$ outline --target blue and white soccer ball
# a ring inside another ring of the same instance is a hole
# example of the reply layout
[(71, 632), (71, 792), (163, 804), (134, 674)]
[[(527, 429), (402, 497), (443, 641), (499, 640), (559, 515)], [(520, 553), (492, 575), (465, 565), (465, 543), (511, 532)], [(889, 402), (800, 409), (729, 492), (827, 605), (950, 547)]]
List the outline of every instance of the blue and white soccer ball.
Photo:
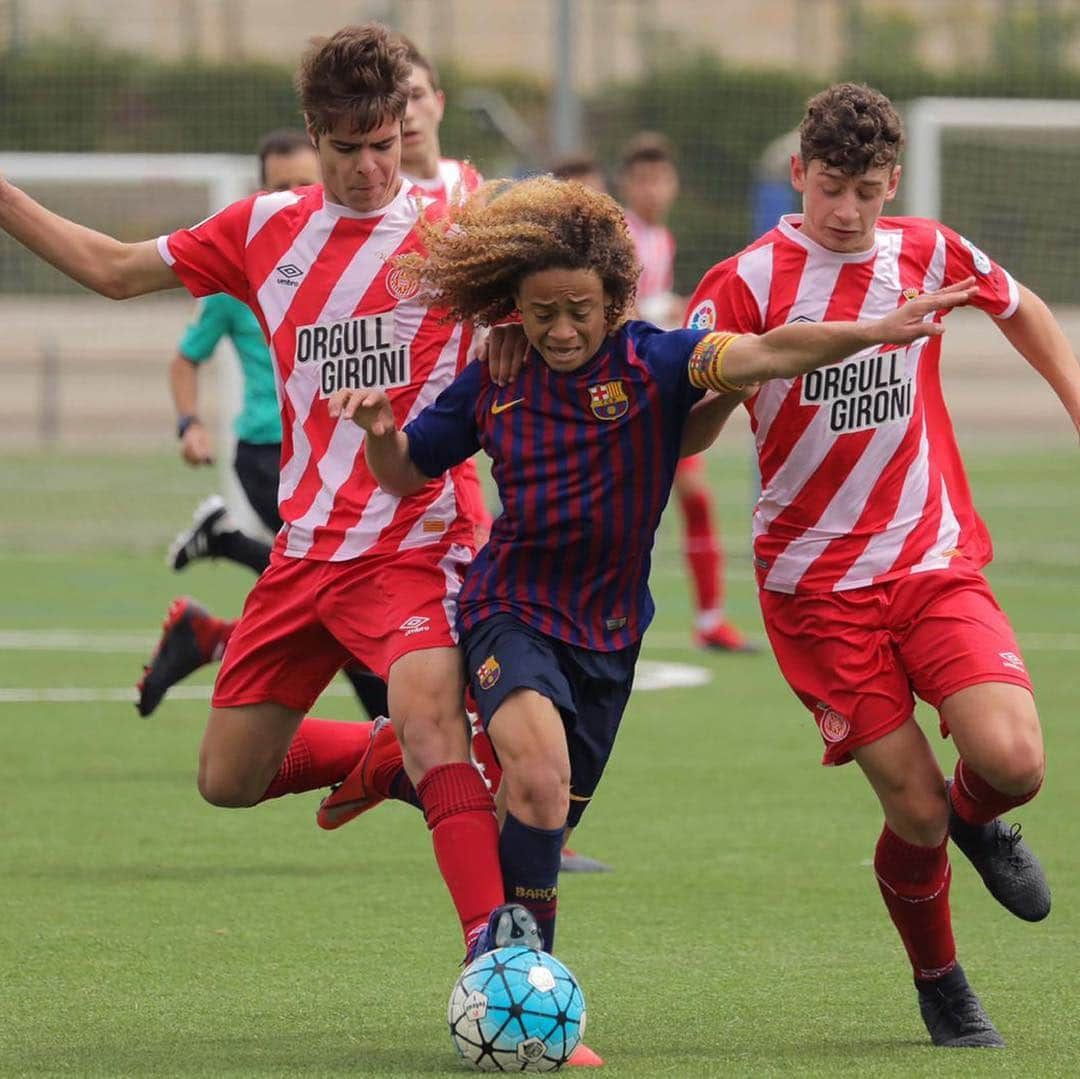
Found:
[(579, 1043), (585, 1029), (586, 1011), (582, 990), (572, 973), (553, 955), (522, 947), (505, 947), (481, 955), (464, 970), (453, 989), (448, 1008), (449, 1030), (460, 1053), (473, 1066), (484, 1071), (553, 1071), (565, 1063)]

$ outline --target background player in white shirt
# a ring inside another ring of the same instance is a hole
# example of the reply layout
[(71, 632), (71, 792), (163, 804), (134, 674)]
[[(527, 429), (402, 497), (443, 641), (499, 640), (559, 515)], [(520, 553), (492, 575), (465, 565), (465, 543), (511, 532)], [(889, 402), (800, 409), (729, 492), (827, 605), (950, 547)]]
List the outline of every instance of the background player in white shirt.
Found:
[[(666, 329), (681, 324), (687, 301), (674, 292), (675, 239), (666, 223), (680, 187), (673, 146), (664, 135), (644, 131), (630, 140), (621, 151), (618, 178), (627, 223), (642, 267), (636, 305), (640, 317)], [(736, 652), (757, 650), (726, 617), (724, 605), (723, 552), (712, 494), (706, 481), (704, 457), (698, 454), (679, 461), (673, 490), (682, 515), (684, 554), (691, 581), (695, 615), (694, 638), (699, 645), (715, 650)]]
[[(911, 961), (922, 1016), (935, 1045), (962, 1047), (1004, 1045), (957, 964), (949, 904), (949, 837), (965, 852), (996, 899), (1019, 917), (1036, 922), (1049, 912), (1050, 892), (1036, 857), (998, 815), (1035, 797), (1044, 777), (1044, 750), (1031, 685), (1012, 630), (980, 570), (991, 558), (989, 537), (973, 506), (937, 374), (942, 339), (934, 337), (904, 348), (868, 349), (811, 377), (766, 382), (749, 404), (763, 484), (754, 517), (755, 560), (766, 627), (782, 673), (819, 725), (827, 765), (856, 760), (879, 798), (886, 821), (873, 858), (881, 893)], [(881, 216), (900, 179), (901, 120), (887, 98), (866, 86), (840, 83), (812, 98), (800, 129), (800, 152), (791, 159), (791, 181), (803, 199), (803, 214), (784, 217), (776, 228), (706, 274), (691, 302), (687, 324), (756, 332), (794, 321), (875, 316), (927, 291), (973, 276), (977, 286), (971, 302), (991, 316), (1005, 337), (1053, 389), (1080, 432), (1080, 367), (1062, 331), (1044, 303), (968, 241), (935, 220)], [(949, 785), (913, 715), (915, 694), (935, 707), (960, 756)]]
[(402, 174), (427, 196), (443, 201), (470, 193), (478, 187), (483, 178), (469, 162), (441, 157), (439, 131), (445, 109), (445, 94), (440, 88), (438, 74), (434, 65), (404, 34), (396, 34), (397, 39), (405, 46), (411, 67), (409, 98), (404, 122), (402, 148)]

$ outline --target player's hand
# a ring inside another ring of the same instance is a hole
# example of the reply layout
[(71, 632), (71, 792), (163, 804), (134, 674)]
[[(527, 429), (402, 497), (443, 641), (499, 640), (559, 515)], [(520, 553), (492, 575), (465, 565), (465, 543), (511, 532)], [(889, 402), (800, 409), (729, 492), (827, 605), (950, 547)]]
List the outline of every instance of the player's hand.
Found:
[(383, 390), (338, 390), (329, 398), (328, 407), (330, 417), (350, 420), (372, 435), (377, 437), (394, 432), (396, 426), (389, 399)]
[(202, 424), (196, 421), (191, 423), (180, 440), (181, 457), (191, 466), (213, 465), (213, 447), (211, 438)]
[(972, 276), (938, 291), (923, 294), (907, 302), (876, 323), (875, 332), (882, 343), (897, 344), (909, 344), (922, 337), (942, 335), (946, 328), (938, 321), (924, 321), (934, 313), (965, 304), (977, 293), (976, 279)]
[(492, 380), (499, 386), (505, 386), (515, 378), (524, 364), (529, 346), (528, 341), (520, 324), (512, 323), (492, 327), (487, 335), (483, 344), (480, 359), (488, 363)]

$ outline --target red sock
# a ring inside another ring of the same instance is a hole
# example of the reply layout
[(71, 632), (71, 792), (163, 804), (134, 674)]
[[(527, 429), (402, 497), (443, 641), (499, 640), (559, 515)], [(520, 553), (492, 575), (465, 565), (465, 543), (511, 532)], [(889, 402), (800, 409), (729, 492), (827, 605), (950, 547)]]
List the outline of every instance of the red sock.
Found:
[(210, 616), (192, 619), (192, 628), (199, 650), (208, 661), (217, 661), (221, 659), (228, 641), (239, 620), (223, 620)]
[(501, 781), (502, 769), (496, 757), (493, 745), (478, 718), (473, 726), (473, 735), (471, 746), (472, 756), (479, 766), (492, 791), (496, 791)]
[(995, 789), (967, 764), (958, 759), (954, 773), (954, 781), (950, 790), (951, 803), (958, 815), (969, 824), (976, 825), (985, 824), (1012, 808), (1026, 803), (1035, 797), (1041, 787), (1041, 782), (1029, 792), (1019, 795), (1006, 794)]
[(874, 861), (875, 871), (883, 899), (910, 959), (917, 978), (939, 978), (956, 964), (956, 950), (952, 929), (948, 894), (951, 874), (946, 848), (947, 838), (939, 846), (931, 848), (910, 844), (893, 833), (886, 824), (877, 844)]
[(348, 722), (305, 717), (302, 722), (277, 773), (260, 801), (329, 786), (344, 779), (355, 765), (370, 739), (372, 722)]
[(696, 607), (699, 612), (719, 610), (723, 606), (722, 555), (711, 517), (710, 498), (702, 491), (678, 496), (685, 523), (685, 554), (693, 579)]
[(467, 945), (472, 935), (485, 923), (491, 911), (504, 902), (502, 875), (498, 851), (499, 835), (494, 802), (481, 775), (472, 764), (462, 762), (437, 766), (426, 773), (417, 787), (432, 837), (437, 863), (458, 913)]

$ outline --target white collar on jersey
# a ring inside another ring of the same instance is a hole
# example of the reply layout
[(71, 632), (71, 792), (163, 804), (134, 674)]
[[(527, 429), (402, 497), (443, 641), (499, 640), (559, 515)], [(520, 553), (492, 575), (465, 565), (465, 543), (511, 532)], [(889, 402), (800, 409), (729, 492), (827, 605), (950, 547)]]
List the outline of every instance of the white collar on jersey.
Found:
[(324, 189), (324, 210), (332, 216), (344, 218), (367, 219), (383, 216), (395, 210), (408, 199), (411, 187), (410, 183), (402, 178), (398, 192), (390, 202), (375, 211), (361, 212), (339, 203), (330, 201), (327, 197)]
[(838, 252), (828, 249), (805, 234), (800, 227), (805, 215), (798, 213), (782, 215), (777, 227), (783, 235), (811, 252), (822, 257), (848, 263), (857, 263), (871, 260), (877, 255), (878, 247), (875, 231), (875, 243), (870, 249), (861, 252), (847, 253)]

